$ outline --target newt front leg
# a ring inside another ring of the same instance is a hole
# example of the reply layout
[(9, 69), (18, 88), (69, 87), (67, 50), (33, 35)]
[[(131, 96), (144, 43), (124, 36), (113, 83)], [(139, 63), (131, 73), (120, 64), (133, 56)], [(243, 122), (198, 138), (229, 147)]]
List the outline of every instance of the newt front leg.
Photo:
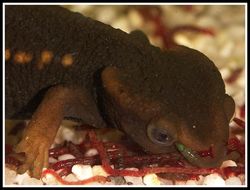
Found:
[(43, 167), (48, 167), (48, 151), (54, 141), (56, 135), (61, 122), (65, 116), (70, 116), (77, 117), (85, 121), (90, 124), (101, 126), (102, 122), (94, 106), (93, 106), (92, 110), (87, 109), (93, 104), (93, 101), (86, 95), (86, 91), (78, 88), (72, 88), (59, 85), (61, 86), (56, 86), (49, 89), (45, 96), (43, 100), (34, 114), (25, 131), (22, 139), (15, 149), (16, 152), (25, 152), (26, 160), (24, 164), (18, 168), (18, 173), (23, 173), (27, 170), (30, 170), (32, 176), (36, 178), (40, 178)]

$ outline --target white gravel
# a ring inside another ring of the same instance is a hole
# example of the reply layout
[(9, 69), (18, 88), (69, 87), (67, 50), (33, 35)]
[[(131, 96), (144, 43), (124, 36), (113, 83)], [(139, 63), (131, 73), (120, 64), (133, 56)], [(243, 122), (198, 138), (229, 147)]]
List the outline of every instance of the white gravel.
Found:
[(71, 154), (64, 154), (58, 157), (58, 159), (59, 161), (71, 159), (76, 159), (74, 158), (76, 157)]
[(225, 186), (225, 182), (223, 178), (218, 174), (211, 174), (209, 175), (204, 178), (203, 185), (212, 186)]
[(109, 174), (105, 171), (101, 165), (96, 165), (92, 167), (92, 171), (94, 176), (100, 175), (101, 176), (107, 177)]
[(225, 180), (225, 184), (228, 185), (242, 185), (242, 183), (240, 179), (241, 178), (236, 177), (232, 176), (234, 177), (229, 177), (229, 178)]
[(73, 166), (72, 169), (72, 173), (75, 174), (76, 177), (80, 180), (89, 179), (87, 178), (93, 177), (93, 173), (92, 169), (90, 165), (85, 165), (77, 164)]
[(220, 168), (233, 167), (237, 167), (237, 165), (234, 161), (230, 160), (226, 160), (228, 161), (224, 161), (220, 167)]
[(98, 154), (98, 151), (94, 148), (92, 148), (87, 151), (86, 152), (84, 155), (84, 156), (89, 157), (90, 157), (94, 156)]
[(159, 179), (156, 174), (148, 174), (144, 176), (143, 179), (143, 183), (146, 185), (150, 186), (161, 185), (161, 183)]

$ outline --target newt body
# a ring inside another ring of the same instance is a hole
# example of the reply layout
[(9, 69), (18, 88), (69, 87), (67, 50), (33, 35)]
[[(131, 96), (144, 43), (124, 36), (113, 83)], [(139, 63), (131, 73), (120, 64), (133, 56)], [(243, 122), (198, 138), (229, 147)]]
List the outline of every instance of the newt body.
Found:
[(204, 159), (198, 158), (196, 164), (202, 167), (218, 166), (225, 158), (225, 144), (228, 138), (228, 124), (234, 112), (234, 102), (230, 96), (226, 95), (224, 83), (216, 66), (204, 54), (181, 45), (163, 52), (158, 48), (151, 45), (145, 35), (137, 31), (129, 34), (99, 22), (56, 6), (6, 6), (6, 39), (5, 43), (6, 49), (6, 73), (5, 77), (6, 113), (6, 119), (31, 119), (23, 138), (16, 148), (16, 152), (25, 152), (28, 159), (19, 171), (23, 172), (27, 169), (32, 169), (34, 177), (39, 177), (41, 168), (47, 164), (48, 159), (46, 154), (53, 141), (58, 128), (63, 118), (72, 118), (96, 127), (117, 127), (128, 135), (146, 151), (157, 153), (170, 152), (176, 150), (174, 143), (179, 142), (196, 151), (207, 149), (213, 145), (215, 155), (213, 159)]

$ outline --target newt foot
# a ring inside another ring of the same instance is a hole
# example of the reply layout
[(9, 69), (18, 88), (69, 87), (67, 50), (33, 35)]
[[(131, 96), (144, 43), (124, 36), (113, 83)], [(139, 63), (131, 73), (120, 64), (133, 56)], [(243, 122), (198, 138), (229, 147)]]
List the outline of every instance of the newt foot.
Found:
[(44, 167), (48, 167), (48, 151), (50, 147), (49, 141), (47, 137), (41, 136), (38, 138), (34, 136), (35, 137), (26, 137), (22, 139), (20, 143), (16, 146), (15, 151), (18, 152), (24, 152), (25, 154), (25, 160), (23, 164), (18, 168), (17, 172), (21, 174), (29, 170), (31, 176), (40, 179), (42, 170)]

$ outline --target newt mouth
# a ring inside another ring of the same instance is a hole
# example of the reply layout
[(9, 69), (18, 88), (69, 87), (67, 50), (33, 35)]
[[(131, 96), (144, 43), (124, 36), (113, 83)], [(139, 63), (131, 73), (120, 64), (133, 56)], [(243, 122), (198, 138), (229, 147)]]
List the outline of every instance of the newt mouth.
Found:
[(193, 165), (200, 167), (215, 167), (220, 166), (226, 153), (226, 145), (225, 148), (217, 146), (211, 146), (208, 150), (200, 151), (196, 151), (191, 148), (186, 146), (183, 144), (179, 142), (176, 142), (175, 144), (179, 152)]

